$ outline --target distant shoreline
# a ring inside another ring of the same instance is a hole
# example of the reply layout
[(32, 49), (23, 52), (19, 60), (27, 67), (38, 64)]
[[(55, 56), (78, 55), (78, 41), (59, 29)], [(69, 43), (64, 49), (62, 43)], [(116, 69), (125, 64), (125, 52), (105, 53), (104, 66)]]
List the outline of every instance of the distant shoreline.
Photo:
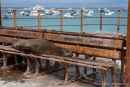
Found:
[[(13, 9), (18, 10), (22, 9), (23, 10), (25, 8), (30, 8), (28, 7), (3, 7), (0, 9), (5, 10), (15, 10)], [(113, 8), (112, 6), (111, 8), (109, 7), (106, 9), (115, 10), (119, 10), (117, 9), (123, 10), (127, 10), (127, 8), (123, 7), (118, 7), (120, 8), (117, 7)], [(105, 9), (103, 8), (84, 8), (87, 9), (97, 10), (100, 9)], [(62, 10), (69, 9), (67, 8), (62, 8), (64, 7), (60, 8), (59, 7), (54, 9)], [(71, 8), (73, 9), (77, 9), (75, 10), (79, 9), (77, 10), (82, 10), (82, 8), (76, 7), (78, 8)], [(55, 7), (45, 7), (45, 9), (50, 9)]]

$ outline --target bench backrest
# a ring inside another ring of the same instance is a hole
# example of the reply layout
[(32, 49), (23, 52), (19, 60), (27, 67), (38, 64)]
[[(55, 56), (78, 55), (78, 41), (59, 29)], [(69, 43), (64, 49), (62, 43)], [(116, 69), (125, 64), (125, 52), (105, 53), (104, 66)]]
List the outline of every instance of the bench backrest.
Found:
[(120, 36), (122, 35), (105, 34), (99, 34), (81, 33), (83, 34), (75, 33), (66, 32), (52, 31), (43, 31), (43, 32), (28, 30), (23, 29), (18, 30), (18, 29), (1, 28), (0, 31), (0, 42), (11, 43), (13, 43), (21, 39), (39, 38), (43, 38), (47, 40), (49, 40), (55, 43), (56, 46), (67, 48), (71, 50), (72, 52), (80, 54), (91, 55), (113, 59), (121, 59), (121, 55), (124, 42), (124, 37)]
[(20, 30), (12, 28), (7, 28), (9, 27), (5, 28), (1, 28), (0, 31), (0, 42), (10, 43), (14, 43), (22, 39), (33, 39), (37, 38), (42, 39), (43, 37), (43, 33), (42, 33), (38, 31), (33, 31), (29, 30), (31, 31), (27, 30)]
[(119, 59), (121, 58), (121, 54), (123, 46), (123, 42), (124, 40), (120, 38), (110, 38), (106, 37), (106, 39), (104, 35), (104, 37), (94, 37), (93, 35), (85, 36), (80, 36), (70, 35), (56, 34), (48, 33), (44, 33), (44, 37), (46, 40), (50, 40), (54, 42), (55, 42), (56, 45), (62, 47), (69, 48), (72, 52), (77, 53), (83, 54), (92, 55), (100, 57), (102, 57), (114, 59)]

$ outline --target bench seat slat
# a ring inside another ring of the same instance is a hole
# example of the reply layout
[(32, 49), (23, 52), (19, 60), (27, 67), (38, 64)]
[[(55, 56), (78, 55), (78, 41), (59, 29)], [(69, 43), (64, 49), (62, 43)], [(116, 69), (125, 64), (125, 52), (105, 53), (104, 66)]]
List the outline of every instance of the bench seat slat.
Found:
[[(116, 66), (115, 63), (111, 62), (108, 62), (96, 60), (88, 60), (90, 59), (86, 60), (82, 59), (83, 58), (69, 57), (63, 57), (51, 55), (39, 54), (31, 54), (32, 57), (39, 57), (39, 58), (43, 57), (44, 59), (44, 57), (51, 58), (55, 58), (60, 60), (58, 61), (70, 61), (74, 63), (78, 63), (87, 64), (95, 66), (99, 65), (97, 66), (109, 67), (107, 68), (111, 67)], [(10, 52), (9, 51), (13, 53), (15, 53), (15, 52), (20, 55), (29, 55), (27, 54), (26, 54), (13, 48), (10, 46), (6, 46), (0, 45), (0, 51), (6, 52)]]

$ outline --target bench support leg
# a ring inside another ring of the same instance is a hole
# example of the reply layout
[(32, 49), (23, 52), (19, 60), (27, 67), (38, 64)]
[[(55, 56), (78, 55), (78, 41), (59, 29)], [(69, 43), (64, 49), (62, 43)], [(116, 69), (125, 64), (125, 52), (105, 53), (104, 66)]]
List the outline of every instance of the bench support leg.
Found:
[[(93, 73), (96, 74), (96, 70), (97, 69), (93, 68)], [(96, 60), (96, 57), (94, 55), (93, 60)]]
[(64, 64), (66, 71), (65, 79), (64, 83), (68, 83), (69, 82), (69, 78), (70, 74), (69, 65), (66, 63), (64, 63)]
[[(87, 75), (87, 67), (84, 67), (84, 77), (88, 76)], [(85, 55), (85, 59), (89, 59), (89, 56), (87, 55)]]
[(59, 66), (59, 62), (55, 61), (55, 68), (57, 69)]
[(46, 67), (49, 72), (50, 70), (50, 61), (48, 60), (46, 60)]
[(30, 58), (26, 56), (25, 55), (27, 62), (27, 69), (25, 73), (23, 74), (27, 74), (30, 73), (31, 63)]
[(36, 67), (36, 71), (34, 76), (37, 76), (38, 75), (41, 68), (41, 62), (39, 58), (33, 58), (35, 59)]
[(5, 53), (3, 52), (2, 51), (3, 57), (3, 67), (0, 68), (7, 68), (7, 57)]
[(17, 55), (14, 55), (15, 63), (17, 66), (18, 64), (18, 60)]
[(116, 83), (115, 85), (115, 68), (114, 66), (111, 70), (112, 82), (112, 86), (115, 87)]
[[(79, 67), (80, 66), (76, 65), (76, 76), (79, 80), (80, 78), (80, 72)], [(76, 57), (79, 57), (79, 54), (76, 53)]]
[(106, 87), (106, 71), (105, 70), (101, 70), (102, 76), (102, 87)]
[(120, 79), (120, 83), (123, 83), (124, 75), (124, 67), (125, 63), (124, 56), (124, 51), (122, 52), (121, 63), (121, 72)]

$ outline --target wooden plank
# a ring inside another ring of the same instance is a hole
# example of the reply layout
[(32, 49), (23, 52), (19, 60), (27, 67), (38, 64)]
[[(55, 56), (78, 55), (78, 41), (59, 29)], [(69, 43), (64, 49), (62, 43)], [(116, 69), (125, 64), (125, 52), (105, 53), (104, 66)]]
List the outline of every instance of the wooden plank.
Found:
[(67, 35), (53, 34), (45, 33), (44, 36), (45, 39), (50, 40), (64, 42), (69, 43), (80, 44), (87, 45), (98, 46), (112, 48), (117, 48), (122, 49), (123, 41), (121, 40), (107, 39), (98, 38), (88, 37), (77, 36)]
[(66, 48), (71, 50), (72, 52), (77, 53), (91, 55), (101, 57), (103, 57), (111, 59), (115, 59), (120, 60), (121, 56), (121, 52), (120, 51), (112, 50), (103, 49), (95, 48), (87, 47), (79, 46), (69, 45), (57, 43), (55, 43), (56, 46)]
[(104, 38), (115, 39), (125, 39), (126, 38), (126, 34), (120, 33), (104, 32), (95, 32), (89, 33), (83, 32), (79, 34), (80, 33), (74, 32), (70, 32), (62, 31), (50, 30), (46, 30), (47, 33), (57, 34), (70, 35), (80, 36), (79, 35), (81, 36), (92, 37)]
[(2, 42), (12, 44), (21, 40), (23, 40), (21, 38), (17, 38), (11, 37), (0, 36), (0, 42)]
[(12, 36), (17, 37), (30, 38), (42, 38), (43, 37), (43, 33), (38, 32), (24, 31), (14, 30), (4, 29), (0, 29), (0, 35)]

